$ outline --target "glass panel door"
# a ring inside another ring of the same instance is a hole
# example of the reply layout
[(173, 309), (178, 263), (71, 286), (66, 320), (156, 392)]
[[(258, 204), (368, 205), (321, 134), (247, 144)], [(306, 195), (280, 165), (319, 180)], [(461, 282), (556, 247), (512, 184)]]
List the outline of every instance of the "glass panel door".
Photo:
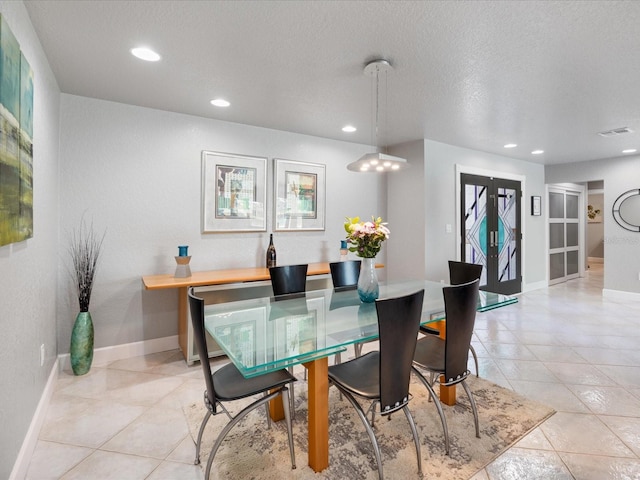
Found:
[(498, 187), (498, 222), (497, 226), (498, 246), (498, 282), (506, 282), (517, 280), (519, 275), (518, 261), (519, 245), (518, 225), (517, 220), (519, 217), (517, 189), (512, 188)]
[(463, 184), (464, 188), (464, 237), (462, 257), (463, 262), (479, 264), (483, 265), (482, 275), (480, 281), (480, 286), (485, 286), (487, 282), (487, 194), (488, 189), (487, 185), (479, 185), (475, 182), (472, 184)]
[(520, 292), (521, 288), (520, 245), (521, 241), (520, 224), (520, 209), (521, 195), (520, 182), (466, 174), (461, 174), (462, 213), (461, 223), (464, 228), (461, 250), (462, 261), (480, 264), (484, 266), (481, 281), (481, 288), (498, 293), (510, 294)]
[(580, 192), (569, 190), (559, 187), (550, 187), (548, 195), (549, 219), (549, 285), (560, 283), (579, 276), (579, 259), (580, 244), (579, 236), (580, 220), (579, 216)]

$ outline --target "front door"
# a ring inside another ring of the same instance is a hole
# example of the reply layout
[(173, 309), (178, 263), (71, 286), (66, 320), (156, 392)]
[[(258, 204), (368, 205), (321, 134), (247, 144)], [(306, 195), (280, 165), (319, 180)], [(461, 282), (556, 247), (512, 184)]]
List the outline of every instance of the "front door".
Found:
[(519, 181), (467, 174), (461, 174), (461, 224), (463, 228), (461, 246), (461, 258), (463, 262), (482, 264), (484, 268), (480, 283), (481, 289), (504, 294), (513, 294), (521, 291), (521, 185)]

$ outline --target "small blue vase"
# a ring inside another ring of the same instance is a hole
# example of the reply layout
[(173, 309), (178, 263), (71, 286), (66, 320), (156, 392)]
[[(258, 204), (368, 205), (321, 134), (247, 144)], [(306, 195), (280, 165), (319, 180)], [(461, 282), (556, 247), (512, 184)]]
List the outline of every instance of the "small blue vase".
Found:
[(367, 303), (373, 303), (379, 296), (379, 286), (377, 276), (375, 269), (375, 258), (362, 258), (360, 273), (357, 285), (357, 291), (361, 301)]
[(72, 370), (75, 375), (84, 375), (89, 371), (92, 363), (93, 356), (94, 334), (94, 329), (90, 313), (88, 312), (80, 312), (77, 316), (74, 324), (71, 336), (70, 355), (70, 359)]

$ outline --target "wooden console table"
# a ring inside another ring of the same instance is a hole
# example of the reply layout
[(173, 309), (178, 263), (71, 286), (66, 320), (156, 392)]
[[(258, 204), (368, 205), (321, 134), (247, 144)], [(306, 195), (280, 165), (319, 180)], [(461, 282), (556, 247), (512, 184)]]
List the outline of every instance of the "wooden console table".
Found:
[[(178, 317), (178, 329), (179, 345), (188, 364), (191, 364), (198, 359), (195, 348), (188, 304), (188, 296), (187, 292), (189, 287), (204, 287), (197, 290), (200, 295), (205, 297), (205, 303), (221, 303), (249, 298), (268, 296), (272, 294), (269, 270), (263, 267), (234, 269), (193, 272), (190, 277), (182, 278), (176, 278), (171, 274), (149, 275), (141, 277), (145, 290), (178, 289), (179, 294)], [(316, 278), (307, 280), (307, 291), (331, 286), (329, 262), (311, 263), (308, 266), (307, 276)], [(209, 341), (209, 356), (223, 355), (223, 353), (211, 338)], [(377, 264), (375, 268), (383, 268), (384, 264)]]

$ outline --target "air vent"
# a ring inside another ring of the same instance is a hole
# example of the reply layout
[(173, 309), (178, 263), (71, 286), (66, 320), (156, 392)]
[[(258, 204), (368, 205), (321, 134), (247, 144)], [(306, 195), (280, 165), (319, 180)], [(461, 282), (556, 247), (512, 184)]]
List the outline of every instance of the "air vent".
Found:
[(605, 137), (611, 137), (621, 135), (621, 134), (632, 133), (633, 131), (627, 127), (621, 127), (623, 128), (619, 128), (607, 131), (599, 132), (598, 135)]

